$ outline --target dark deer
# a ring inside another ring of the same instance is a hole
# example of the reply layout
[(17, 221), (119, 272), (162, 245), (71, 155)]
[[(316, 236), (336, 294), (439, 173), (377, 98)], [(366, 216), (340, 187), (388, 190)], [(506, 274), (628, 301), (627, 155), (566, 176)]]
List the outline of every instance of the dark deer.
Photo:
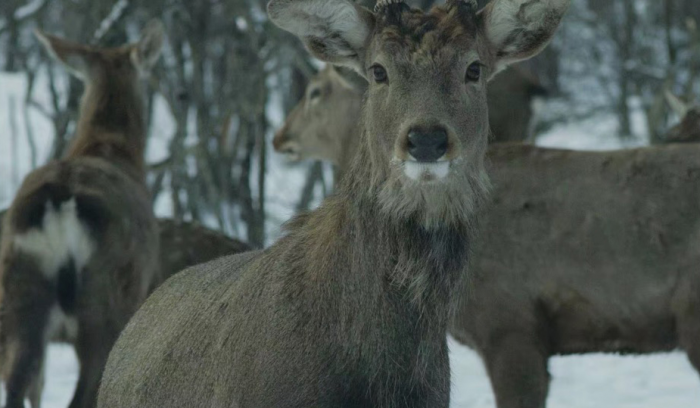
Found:
[(0, 363), (7, 391), (6, 408), (22, 408), (27, 397), (33, 408), (40, 407), (46, 344), (50, 341), (62, 340), (73, 344), (80, 363), (79, 381), (70, 408), (95, 407), (99, 380), (110, 349), (130, 317), (145, 299), (149, 289), (160, 281), (158, 262), (158, 230), (145, 180), (144, 150), (146, 144), (145, 111), (138, 78), (148, 72), (160, 55), (163, 33), (161, 23), (153, 22), (144, 31), (138, 43), (114, 49), (98, 49), (73, 43), (37, 32), (37, 37), (51, 54), (74, 74), (84, 80), (86, 86), (82, 101), (76, 136), (65, 158), (51, 163), (33, 172), (26, 177), (4, 220), (0, 269)]
[(287, 235), (267, 250), (229, 257), (179, 273), (155, 291), (125, 329), (112, 352), (104, 374), (99, 399), (99, 407), (448, 407), (450, 383), (446, 330), (465, 271), (467, 253), (476, 222), (474, 214), (485, 195), (486, 180), (482, 165), (488, 137), (486, 81), (509, 63), (532, 56), (547, 45), (568, 5), (568, 1), (496, 0), (477, 14), (473, 2), (452, 1), (424, 13), (399, 2), (380, 3), (374, 13), (347, 0), (276, 0), (267, 6), (271, 21), (301, 38), (314, 55), (328, 62), (352, 67), (370, 80), (362, 117), (361, 143), (352, 165), (337, 193), (312, 212), (292, 220)]

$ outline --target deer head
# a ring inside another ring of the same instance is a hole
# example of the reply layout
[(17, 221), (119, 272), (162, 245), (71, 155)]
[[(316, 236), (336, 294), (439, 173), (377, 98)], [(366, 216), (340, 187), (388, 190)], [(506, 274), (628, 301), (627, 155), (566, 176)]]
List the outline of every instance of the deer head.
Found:
[(272, 0), (268, 6), (269, 15), (274, 23), (302, 39), (310, 53), (326, 62), (351, 68), (368, 80), (369, 86), (364, 104), (360, 152), (351, 172), (364, 173), (362, 178), (371, 183), (370, 191), (377, 193), (381, 205), (390, 213), (400, 216), (416, 215), (428, 224), (439, 218), (450, 222), (459, 220), (472, 212), (476, 199), (485, 184), (483, 162), (489, 131), (485, 84), (498, 72), (510, 64), (536, 55), (549, 42), (569, 4), (569, 0), (495, 0), (479, 12), (474, 1), (453, 0), (426, 12), (410, 8), (401, 1), (379, 1), (373, 13), (347, 0)]
[(349, 150), (354, 150), (354, 146), (350, 147), (349, 142), (358, 138), (358, 120), (360, 116), (363, 92), (367, 87), (366, 81), (352, 72), (341, 73), (330, 64), (309, 80), (303, 98), (288, 115), (283, 126), (275, 135), (273, 142), (275, 150), (286, 155), (290, 161), (298, 161), (308, 159), (327, 160), (338, 166), (346, 165)]
[(80, 117), (75, 138), (66, 157), (85, 155), (99, 156), (114, 161), (119, 161), (138, 169), (139, 173), (143, 173), (143, 153), (146, 145), (145, 112), (139, 78), (145, 77), (153, 67), (160, 56), (164, 35), (163, 25), (155, 19), (145, 27), (137, 43), (114, 48), (99, 48), (75, 43), (37, 31), (36, 36), (52, 56), (66, 67), (68, 71), (86, 84), (82, 99)]
[(141, 37), (137, 43), (116, 48), (107, 49), (91, 47), (86, 45), (71, 42), (61, 38), (45, 34), (38, 30), (34, 32), (36, 36), (54, 59), (62, 63), (68, 71), (83, 81), (92, 82), (107, 80), (113, 81), (122, 78), (130, 79), (137, 75), (146, 76), (160, 57), (164, 35), (163, 24), (154, 19), (142, 30)]

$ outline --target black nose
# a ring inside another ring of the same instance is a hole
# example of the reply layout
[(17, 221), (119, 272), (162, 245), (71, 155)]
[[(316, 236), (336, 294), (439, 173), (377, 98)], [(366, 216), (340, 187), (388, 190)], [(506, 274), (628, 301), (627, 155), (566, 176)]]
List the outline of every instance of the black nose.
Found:
[(440, 127), (427, 130), (412, 129), (408, 134), (408, 152), (413, 158), (419, 162), (434, 162), (444, 156), (448, 148), (448, 136), (446, 130)]

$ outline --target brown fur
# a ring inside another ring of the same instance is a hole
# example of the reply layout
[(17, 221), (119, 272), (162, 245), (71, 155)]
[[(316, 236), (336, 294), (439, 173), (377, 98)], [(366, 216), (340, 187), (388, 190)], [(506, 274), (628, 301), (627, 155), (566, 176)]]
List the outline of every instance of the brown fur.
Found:
[(485, 217), (480, 244), (472, 260), (472, 286), (450, 331), (459, 340), (474, 347), (484, 359), (500, 407), (545, 407), (549, 379), (547, 363), (549, 356), (592, 352), (647, 353), (667, 351), (680, 347), (686, 351), (695, 369), (700, 371), (700, 276), (697, 269), (700, 222), (697, 215), (700, 146), (691, 145), (658, 147), (614, 152), (579, 152), (544, 149), (520, 145), (502, 145), (489, 150), (490, 171), (495, 187), (492, 203)]
[[(694, 250), (698, 243), (696, 214), (698, 173), (697, 158), (700, 151), (697, 146), (640, 149), (620, 152), (574, 152), (505, 144), (491, 146), (489, 150), (490, 174), (494, 185), (492, 209), (486, 211), (483, 238), (474, 255), (472, 284), (451, 331), (458, 340), (472, 346), (483, 356), (489, 370), (500, 407), (544, 407), (548, 386), (547, 361), (550, 355), (594, 352), (649, 353), (685, 348), (695, 367), (699, 368), (700, 346), (694, 338), (700, 329), (692, 310), (700, 304), (700, 277), (692, 267), (698, 260)], [(684, 110), (681, 123), (669, 131), (666, 141), (693, 140), (697, 124), (693, 110)], [(321, 121), (311, 131), (355, 140), (357, 128), (338, 129), (344, 123), (357, 123), (351, 117), (344, 122)], [(341, 163), (349, 152), (333, 148), (339, 144), (317, 140), (314, 149)], [(340, 106), (331, 93), (315, 111), (318, 116), (333, 116)], [(325, 70), (315, 80), (340, 81)], [(690, 283), (685, 287), (678, 285), (679, 275)], [(309, 139), (302, 139), (300, 155)], [(297, 117), (289, 116), (287, 123), (297, 121)]]
[(38, 37), (51, 53), (86, 81), (76, 138), (65, 158), (38, 169), (26, 177), (4, 220), (2, 247), (0, 255), (0, 362), (7, 391), (7, 408), (24, 408), (24, 399), (28, 397), (33, 408), (40, 406), (45, 350), (48, 341), (63, 340), (73, 344), (80, 362), (79, 380), (70, 408), (95, 407), (99, 380), (110, 349), (122, 328), (146, 297), (148, 290), (161, 280), (158, 264), (158, 231), (145, 181), (143, 154), (145, 143), (144, 109), (140, 93), (137, 68), (131, 63), (154, 57), (138, 52), (145, 41), (155, 41), (159, 52), (161, 31), (160, 26), (153, 25), (140, 44), (109, 50), (89, 48), (38, 33)]
[[(459, 23), (476, 35), (476, 16), (460, 2), (460, 14), (441, 8), (421, 17), (397, 4), (377, 16), (344, 0), (275, 0), (267, 7), (272, 21), (300, 36), (316, 56), (364, 69), (379, 59), (386, 65), (393, 85), (371, 84), (364, 107), (362, 141), (350, 170), (338, 192), (313, 212), (296, 218), (289, 226), (287, 235), (267, 250), (227, 258), (177, 274), (153, 294), (129, 324), (114, 347), (104, 374), (99, 400), (99, 407), (448, 407), (450, 379), (446, 333), (450, 310), (455, 305), (454, 289), (462, 283), (476, 208), (484, 196), (482, 167), (488, 132), (485, 108), (485, 81), (464, 84), (465, 59), (477, 52), (491, 53), (482, 40), (464, 43), (437, 42), (425, 57), (412, 60), (410, 49), (394, 46), (399, 55), (385, 53), (384, 30), (394, 30), (404, 12), (412, 20), (405, 28), (418, 33), (421, 23), (449, 14), (437, 23), (441, 28), (431, 35), (452, 32)], [(450, 172), (440, 180), (409, 179), (399, 158), (406, 155), (406, 128), (417, 123), (437, 123), (450, 129)], [(407, 92), (419, 82), (420, 90)]]

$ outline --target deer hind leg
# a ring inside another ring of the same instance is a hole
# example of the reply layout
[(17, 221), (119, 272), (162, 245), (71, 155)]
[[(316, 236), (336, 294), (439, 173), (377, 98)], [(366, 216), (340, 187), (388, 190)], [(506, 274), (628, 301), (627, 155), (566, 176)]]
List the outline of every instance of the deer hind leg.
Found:
[(491, 382), (496, 399), (498, 408), (544, 408), (548, 392), (550, 377), (547, 369), (548, 357), (541, 344), (531, 336), (516, 334), (508, 334), (493, 344), (489, 345), (487, 350), (482, 350), (482, 354)]
[[(101, 377), (109, 355), (109, 353), (119, 334), (119, 330), (108, 326), (107, 322), (97, 322), (93, 321), (89, 322), (81, 321), (81, 330), (76, 347), (76, 351), (80, 364), (80, 372), (77, 387), (69, 408), (92, 408), (96, 406), (98, 393)], [(108, 317), (103, 320), (109, 320)], [(101, 315), (100, 318), (105, 317)]]
[(3, 278), (2, 320), (1, 324), (3, 344), (3, 368), (7, 394), (6, 408), (24, 408), (24, 400), (28, 398), (33, 399), (32, 408), (37, 407), (41, 397), (35, 398), (36, 392), (42, 388), (43, 380), (42, 373), (46, 349), (50, 328), (50, 314), (55, 298), (52, 283), (44, 277), (34, 257), (20, 253), (15, 253), (9, 258), (2, 259), (2, 263), (5, 268)]
[(38, 375), (35, 377), (33, 382), (30, 386), (28, 396), (31, 408), (41, 408), (42, 397), (45, 381), (45, 370), (46, 364), (45, 359), (42, 362)]
[(685, 350), (689, 360), (699, 375), (700, 373), (700, 299), (698, 299), (693, 306), (686, 308), (685, 312), (680, 314), (678, 321), (678, 326), (679, 344), (681, 348)]

